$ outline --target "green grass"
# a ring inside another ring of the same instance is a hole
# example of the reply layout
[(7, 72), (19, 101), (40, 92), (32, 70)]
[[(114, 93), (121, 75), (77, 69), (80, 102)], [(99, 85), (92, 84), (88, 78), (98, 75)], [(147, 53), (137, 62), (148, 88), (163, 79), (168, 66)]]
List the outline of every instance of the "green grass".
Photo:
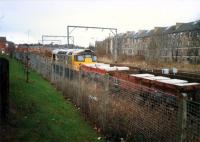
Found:
[(19, 63), (14, 59), (10, 60), (10, 101), (11, 109), (7, 126), (5, 128), (5, 134), (3, 140), (6, 141), (18, 141), (23, 142), (34, 141), (49, 142), (53, 141), (60, 142), (95, 142), (100, 135), (96, 134), (96, 133), (88, 123), (84, 121), (84, 119), (79, 111), (68, 101), (63, 99), (62, 93), (57, 91), (48, 81), (46, 81), (39, 75), (33, 71), (30, 72), (30, 83), (25, 83), (25, 75), (23, 71), (23, 65)]

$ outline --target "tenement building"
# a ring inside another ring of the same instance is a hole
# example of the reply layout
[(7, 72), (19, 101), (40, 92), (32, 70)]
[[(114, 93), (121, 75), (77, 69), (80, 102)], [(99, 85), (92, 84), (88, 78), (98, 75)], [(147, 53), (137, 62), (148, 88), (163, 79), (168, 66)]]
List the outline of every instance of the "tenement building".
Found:
[(118, 34), (117, 36), (108, 38), (103, 41), (98, 41), (98, 44), (96, 44), (96, 48), (104, 48), (112, 54), (115, 48), (119, 49), (118, 50), (118, 54), (120, 55), (124, 54), (130, 56), (141, 56), (148, 60), (155, 60), (170, 61), (181, 62), (196, 63), (200, 64), (200, 21), (194, 21), (196, 22), (184, 23), (177, 23), (174, 25), (167, 27), (156, 27), (150, 30), (141, 30), (137, 32), (129, 32), (122, 34)]

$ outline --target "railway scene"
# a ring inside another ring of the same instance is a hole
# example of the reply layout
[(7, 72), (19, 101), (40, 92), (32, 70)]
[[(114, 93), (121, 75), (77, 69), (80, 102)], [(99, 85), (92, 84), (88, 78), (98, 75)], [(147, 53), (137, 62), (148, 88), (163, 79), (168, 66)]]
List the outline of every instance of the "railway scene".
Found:
[(200, 2), (196, 0), (170, 0), (161, 2), (156, 0), (112, 1), (73, 0), (59, 1), (44, 0), (38, 1), (10, 0), (6, 1), (2, 0), (0, 4), (0, 130), (0, 141), (5, 142), (25, 142), (29, 141), (66, 142), (200, 142), (200, 17)]

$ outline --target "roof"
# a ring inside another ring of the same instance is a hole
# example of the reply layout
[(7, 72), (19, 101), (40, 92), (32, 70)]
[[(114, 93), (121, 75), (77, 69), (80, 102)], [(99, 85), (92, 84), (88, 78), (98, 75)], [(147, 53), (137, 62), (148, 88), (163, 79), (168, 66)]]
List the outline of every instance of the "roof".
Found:
[(6, 42), (6, 37), (0, 37), (0, 42)]
[(172, 26), (166, 27), (163, 32), (165, 34), (173, 33), (176, 29), (176, 26), (174, 25)]
[(56, 54), (61, 51), (64, 52), (68, 52), (72, 49), (55, 49), (51, 51), (53, 52), (51, 53)]
[(200, 20), (196, 21), (188, 23), (178, 23), (175, 25), (167, 27), (155, 27), (154, 29), (150, 30), (142, 30), (137, 32), (134, 36), (135, 39), (140, 38), (148, 37), (153, 35), (166, 34), (174, 33), (183, 32), (189, 31), (200, 30)]
[(77, 54), (82, 52), (86, 52), (89, 51), (93, 53), (95, 51), (93, 51), (89, 49), (54, 49), (53, 51), (52, 49), (52, 54), (58, 54), (59, 52), (63, 52), (61, 53), (66, 52), (67, 56), (70, 52), (70, 54)]
[(78, 50), (74, 50), (73, 53), (73, 54), (77, 54), (85, 51), (84, 49), (76, 49)]
[(134, 38), (142, 38), (147, 36), (148, 31), (146, 30), (140, 30), (142, 31), (138, 31), (134, 36)]
[(192, 22), (188, 23), (185, 23), (179, 26), (175, 31), (176, 32), (183, 32), (187, 31), (200, 30), (200, 20)]
[(167, 27), (155, 27), (155, 28), (151, 30), (147, 30), (139, 31), (139, 32), (135, 34), (134, 38), (140, 38), (149, 37), (149, 36), (162, 34), (166, 28)]
[(157, 35), (162, 34), (166, 28), (167, 27), (155, 27), (154, 30), (154, 34)]

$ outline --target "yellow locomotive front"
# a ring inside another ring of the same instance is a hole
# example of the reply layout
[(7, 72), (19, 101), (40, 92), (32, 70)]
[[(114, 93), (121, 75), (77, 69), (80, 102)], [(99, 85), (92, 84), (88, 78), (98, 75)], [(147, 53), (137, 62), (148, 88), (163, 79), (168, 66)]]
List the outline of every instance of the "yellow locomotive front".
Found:
[(64, 62), (65, 63), (71, 68), (74, 70), (78, 71), (80, 70), (80, 66), (83, 64), (90, 64), (95, 63), (97, 62), (97, 58), (95, 54), (92, 50), (88, 49), (55, 49), (54, 51), (53, 49), (52, 56), (52, 61), (60, 62)]
[(73, 69), (78, 71), (80, 70), (80, 66), (83, 64), (90, 64), (95, 63), (97, 62), (97, 58), (95, 54), (92, 50), (86, 49), (79, 49), (81, 50), (73, 51), (72, 56), (72, 65)]

